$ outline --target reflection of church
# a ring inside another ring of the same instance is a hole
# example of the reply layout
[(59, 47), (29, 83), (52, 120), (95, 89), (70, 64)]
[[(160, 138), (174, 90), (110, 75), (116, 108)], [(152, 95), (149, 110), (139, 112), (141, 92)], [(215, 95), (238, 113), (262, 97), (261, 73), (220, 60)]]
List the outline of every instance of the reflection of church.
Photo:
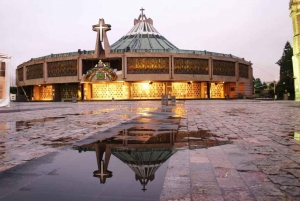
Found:
[(145, 129), (146, 130), (133, 128), (134, 129), (121, 130), (117, 136), (98, 142), (83, 145), (78, 147), (78, 151), (85, 150), (95, 150), (97, 160), (98, 170), (94, 171), (94, 177), (99, 177), (101, 183), (105, 183), (106, 179), (112, 177), (112, 172), (108, 170), (109, 161), (112, 154), (130, 167), (135, 174), (135, 179), (140, 181), (144, 191), (146, 190), (146, 186), (149, 181), (153, 181), (155, 177), (155, 173), (159, 168), (171, 155), (175, 153), (175, 149), (173, 148), (175, 131), (171, 130), (162, 132), (168, 134), (161, 134), (153, 135), (154, 131), (155, 130)]
[(107, 132), (111, 137), (104, 138), (102, 133), (97, 141), (97, 136), (93, 136), (75, 144), (74, 147), (80, 151), (93, 150), (96, 152), (98, 170), (94, 171), (94, 177), (100, 177), (100, 183), (105, 183), (106, 179), (112, 177), (112, 172), (108, 170), (109, 161), (112, 154), (130, 167), (135, 174), (135, 179), (140, 181), (140, 182), (145, 192), (147, 183), (155, 179), (155, 173), (163, 163), (175, 153), (177, 148), (182, 148), (184, 147), (189, 149), (202, 148), (207, 148), (213, 146), (230, 143), (230, 141), (223, 141), (221, 142), (215, 139), (209, 131), (187, 132), (178, 131), (179, 118), (175, 115), (169, 116), (172, 113), (164, 112), (154, 112), (149, 116), (137, 119), (130, 121), (132, 122), (122, 124)]

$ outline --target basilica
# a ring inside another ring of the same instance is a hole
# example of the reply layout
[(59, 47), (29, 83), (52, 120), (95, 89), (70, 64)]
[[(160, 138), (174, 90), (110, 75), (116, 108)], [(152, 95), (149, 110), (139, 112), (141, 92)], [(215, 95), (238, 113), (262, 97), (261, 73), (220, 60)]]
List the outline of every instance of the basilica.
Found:
[(96, 39), (95, 50), (80, 50), (59, 54), (52, 54), (31, 59), (18, 66), (16, 71), (17, 83), (19, 93), (27, 96), (29, 101), (62, 101), (77, 98), (77, 100), (135, 100), (160, 99), (162, 95), (174, 96), (178, 99), (209, 99), (236, 98), (241, 97), (252, 98), (252, 83), (253, 75), (251, 63), (239, 57), (229, 54), (198, 50), (184, 50), (179, 48), (160, 33), (154, 26), (154, 21), (146, 16), (142, 8), (141, 12), (134, 22), (133, 27), (117, 41), (110, 45), (107, 32), (114, 29), (101, 18), (98, 23), (92, 26), (92, 30), (96, 32)]

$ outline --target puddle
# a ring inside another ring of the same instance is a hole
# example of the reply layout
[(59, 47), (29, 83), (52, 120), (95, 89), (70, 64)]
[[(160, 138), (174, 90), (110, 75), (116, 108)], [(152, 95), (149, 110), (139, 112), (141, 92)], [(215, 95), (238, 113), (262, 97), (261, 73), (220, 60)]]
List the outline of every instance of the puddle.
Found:
[[(150, 112), (145, 115), (107, 130), (97, 135), (92, 136), (84, 140), (78, 142), (73, 145), (73, 149), (78, 150), (79, 153), (90, 152), (94, 152), (95, 158), (93, 164), (86, 164), (89, 165), (97, 164), (98, 169), (90, 173), (90, 175), (99, 179), (102, 185), (111, 180), (123, 180), (122, 176), (119, 178), (112, 177), (115, 173), (110, 169), (115, 167), (116, 160), (110, 161), (112, 157), (122, 162), (123, 166), (129, 167), (134, 178), (140, 185), (142, 191), (146, 191), (148, 182), (155, 182), (156, 173), (163, 164), (167, 168), (168, 159), (178, 151), (186, 149), (196, 149), (222, 145), (232, 143), (230, 140), (218, 141), (210, 131), (203, 130), (195, 132), (178, 131), (180, 120), (184, 111), (179, 109), (167, 108), (167, 109)], [(165, 176), (165, 172), (164, 175), (159, 175), (160, 178)]]
[(300, 132), (294, 132), (294, 136), (293, 134), (294, 139), (298, 141), (299, 143), (300, 141)]
[(35, 119), (23, 121), (8, 122), (4, 123), (0, 123), (0, 130), (3, 131), (7, 130), (16, 131), (23, 131), (25, 129), (31, 128), (31, 127), (35, 125), (35, 124), (48, 122), (57, 120), (58, 119), (62, 119), (66, 117), (46, 117), (48, 118)]
[[(39, 174), (47, 174), (47, 175), (33, 181), (26, 181), (26, 185), (22, 186), (17, 193), (21, 191), (32, 191), (32, 195), (36, 195), (44, 190), (48, 193), (51, 189), (51, 195), (56, 196), (60, 196), (62, 191), (68, 200), (73, 200), (81, 196), (88, 198), (100, 200), (159, 200), (164, 183), (169, 161), (176, 154), (186, 149), (208, 148), (208, 147), (231, 143), (230, 141), (218, 141), (211, 132), (207, 130), (203, 130), (195, 132), (189, 132), (179, 129), (181, 119), (185, 112), (181, 107), (169, 107), (153, 111), (140, 110), (141, 116), (106, 130), (96, 133), (89, 137), (77, 142), (73, 146), (74, 151), (68, 147), (59, 150), (54, 158), (51, 153), (40, 158), (35, 159), (35, 162), (17, 166), (13, 169), (14, 173), (18, 173), (26, 175)], [(63, 146), (67, 144), (68, 138), (61, 135), (51, 137), (51, 145), (59, 146)], [(37, 157), (31, 153), (24, 153), (19, 156), (19, 160), (28, 161)], [(28, 121), (20, 123), (20, 127), (29, 127), (41, 122)], [(0, 159), (3, 155), (6, 151), (0, 149)], [(104, 123), (99, 118), (97, 125)], [(30, 137), (34, 140), (39, 137), (36, 135)], [(22, 178), (17, 177), (17, 182)], [(8, 196), (17, 195), (13, 193)], [(25, 144), (29, 142), (21, 141)], [(16, 133), (19, 135), (23, 133)]]

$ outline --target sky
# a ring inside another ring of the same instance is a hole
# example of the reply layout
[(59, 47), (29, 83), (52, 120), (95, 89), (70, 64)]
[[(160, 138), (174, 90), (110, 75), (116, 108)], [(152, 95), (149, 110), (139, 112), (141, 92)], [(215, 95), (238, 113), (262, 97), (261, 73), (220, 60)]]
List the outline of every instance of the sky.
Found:
[(84, 50), (94, 50), (96, 41), (96, 32), (92, 31), (92, 25), (97, 24), (100, 18), (104, 18), (106, 23), (112, 26), (108, 34), (109, 43), (112, 44), (128, 32), (133, 26), (134, 19), (138, 17), (143, 6), (146, 17), (152, 18), (155, 28), (165, 37), (176, 46), (181, 49), (192, 50), (202, 50), (235, 55), (253, 63), (253, 76), (267, 82), (279, 79), (279, 66), (275, 63), (281, 58), (286, 41), (292, 42), (293, 33), (292, 28), (292, 21), (289, 15), (289, 0), (165, 0), (84, 0), (0, 0), (0, 52), (11, 55), (11, 67), (14, 69), (19, 65), (33, 58), (54, 54), (70, 52), (75, 52), (79, 49)]

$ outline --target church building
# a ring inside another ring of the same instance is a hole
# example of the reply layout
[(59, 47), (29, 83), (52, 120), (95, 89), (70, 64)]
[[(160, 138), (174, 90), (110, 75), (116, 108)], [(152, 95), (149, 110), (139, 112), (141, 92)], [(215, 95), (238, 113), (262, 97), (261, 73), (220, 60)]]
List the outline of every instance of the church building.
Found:
[(251, 63), (239, 57), (233, 55), (199, 50), (183, 50), (164, 37), (154, 26), (154, 21), (146, 16), (142, 8), (141, 13), (134, 21), (133, 27), (117, 41), (110, 45), (107, 33), (113, 28), (101, 18), (97, 24), (92, 26), (92, 30), (97, 33), (95, 49), (89, 51), (81, 50), (60, 54), (53, 54), (32, 59), (18, 66), (16, 72), (18, 91), (27, 95), (31, 101), (57, 101), (70, 100), (75, 97), (79, 100), (121, 100), (160, 99), (162, 95), (176, 96), (177, 99), (236, 98), (242, 96), (252, 98), (252, 83), (253, 75)]

